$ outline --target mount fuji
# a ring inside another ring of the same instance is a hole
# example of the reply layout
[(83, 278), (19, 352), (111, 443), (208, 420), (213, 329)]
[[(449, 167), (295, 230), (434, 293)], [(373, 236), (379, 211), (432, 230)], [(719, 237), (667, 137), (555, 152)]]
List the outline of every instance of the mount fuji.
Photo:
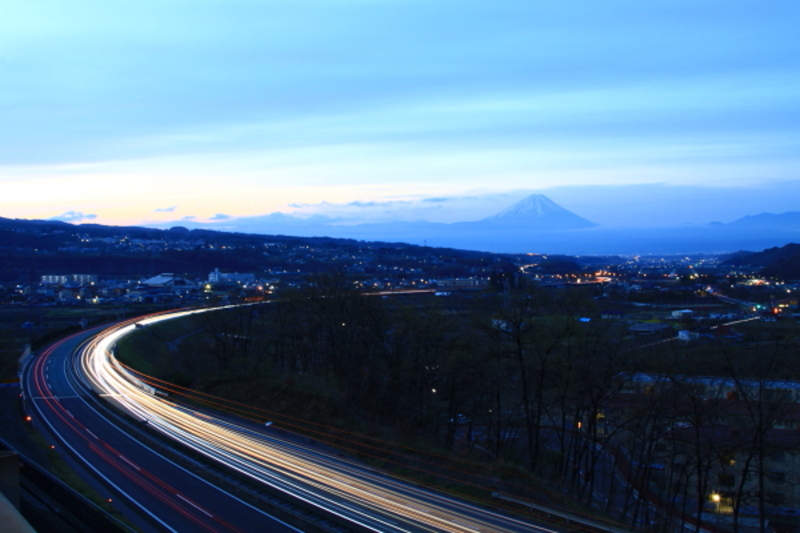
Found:
[(539, 230), (554, 230), (577, 229), (596, 227), (596, 224), (585, 219), (560, 206), (542, 194), (533, 194), (497, 214), (476, 222), (482, 225), (509, 227), (515, 227)]
[(336, 219), (324, 217), (301, 218), (278, 213), (235, 220), (235, 227), (226, 227), (225, 231), (237, 231), (249, 233), (346, 238), (375, 241), (389, 241), (416, 244), (430, 243), (439, 246), (488, 251), (503, 251), (534, 248), (547, 249), (549, 245), (554, 243), (562, 245), (570, 239), (565, 239), (567, 232), (571, 238), (598, 225), (565, 209), (541, 194), (533, 194), (496, 214), (480, 220), (449, 223), (440, 223), (425, 221), (403, 221), (366, 223), (347, 225), (339, 223)]
[(530, 252), (590, 255), (661, 253), (708, 253), (729, 252), (745, 249), (762, 249), (797, 241), (800, 236), (800, 213), (794, 212), (778, 215), (764, 214), (745, 218), (726, 224), (719, 223), (703, 225), (652, 227), (602, 227), (560, 206), (542, 194), (533, 194), (494, 215), (479, 220), (448, 223), (436, 223), (422, 220), (344, 224), (336, 218), (321, 216), (303, 218), (278, 213), (229, 221), (212, 229), (262, 234), (344, 238), (372, 241), (396, 242), (502, 253), (526, 253)]

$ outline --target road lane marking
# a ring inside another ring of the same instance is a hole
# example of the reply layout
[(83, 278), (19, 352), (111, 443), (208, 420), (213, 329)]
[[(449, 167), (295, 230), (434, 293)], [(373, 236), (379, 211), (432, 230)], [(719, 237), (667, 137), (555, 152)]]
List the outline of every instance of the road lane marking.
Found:
[(30, 399), (35, 400), (53, 400), (60, 401), (60, 399), (64, 399), (79, 398), (79, 396), (75, 395), (71, 395), (73, 396), (34, 396), (30, 397)]
[(120, 458), (138, 471), (142, 471), (141, 470), (139, 467), (123, 456), (122, 455), (118, 455)]
[(213, 518), (213, 515), (208, 512), (192, 502), (180, 494), (176, 493), (175, 495), (201, 512), (205, 514), (209, 517)]

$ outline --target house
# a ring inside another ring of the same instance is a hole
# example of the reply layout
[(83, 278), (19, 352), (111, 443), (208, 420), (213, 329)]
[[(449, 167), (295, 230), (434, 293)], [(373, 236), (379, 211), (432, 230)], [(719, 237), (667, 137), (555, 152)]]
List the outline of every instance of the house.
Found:
[(161, 288), (171, 286), (177, 278), (174, 273), (163, 273), (148, 279), (142, 282), (142, 285), (153, 288)]
[(187, 294), (196, 288), (196, 285), (190, 281), (171, 273), (163, 273), (148, 279), (140, 283), (150, 292), (157, 291), (159, 292), (177, 294)]
[(629, 332), (638, 336), (664, 336), (672, 331), (672, 326), (661, 323), (641, 323), (632, 325), (629, 329)]

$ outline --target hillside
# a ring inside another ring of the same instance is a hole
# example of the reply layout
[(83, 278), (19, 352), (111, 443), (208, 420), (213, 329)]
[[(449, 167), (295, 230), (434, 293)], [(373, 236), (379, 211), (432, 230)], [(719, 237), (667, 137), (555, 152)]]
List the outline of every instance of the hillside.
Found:
[(800, 279), (800, 244), (791, 243), (781, 247), (774, 247), (758, 252), (742, 252), (735, 254), (723, 263), (724, 265), (759, 268), (760, 275), (767, 277), (773, 277), (785, 280), (795, 280)]
[(64, 222), (0, 219), (0, 281), (33, 281), (45, 274), (68, 274), (83, 273), (104, 276), (149, 277), (166, 271), (192, 277), (205, 277), (216, 268), (229, 272), (274, 273), (302, 275), (318, 272), (345, 271), (381, 277), (400, 272), (419, 270), (432, 277), (454, 277), (507, 269), (512, 256), (507, 255), (442, 248), (425, 247), (401, 243), (373, 242), (323, 237), (296, 237), (235, 233), (178, 227), (164, 230), (151, 228), (103, 226), (95, 224), (73, 225)]

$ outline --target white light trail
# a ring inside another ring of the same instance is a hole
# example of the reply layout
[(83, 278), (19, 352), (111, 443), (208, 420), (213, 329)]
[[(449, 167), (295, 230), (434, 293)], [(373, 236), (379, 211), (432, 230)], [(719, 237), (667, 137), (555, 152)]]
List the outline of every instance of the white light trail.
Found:
[[(223, 463), (241, 473), (368, 529), (398, 532), (423, 531), (484, 532), (551, 531), (415, 487), (376, 473), (353, 462), (305, 447), (272, 434), (260, 435), (256, 430), (186, 408), (155, 394), (153, 389), (132, 375), (115, 361), (113, 354), (114, 344), (138, 326), (133, 323), (107, 330), (94, 338), (82, 353), (81, 368), (89, 384), (97, 393), (135, 418), (147, 422), (149, 426), (199, 453)], [(138, 320), (137, 324), (146, 325), (207, 310), (190, 310)]]

